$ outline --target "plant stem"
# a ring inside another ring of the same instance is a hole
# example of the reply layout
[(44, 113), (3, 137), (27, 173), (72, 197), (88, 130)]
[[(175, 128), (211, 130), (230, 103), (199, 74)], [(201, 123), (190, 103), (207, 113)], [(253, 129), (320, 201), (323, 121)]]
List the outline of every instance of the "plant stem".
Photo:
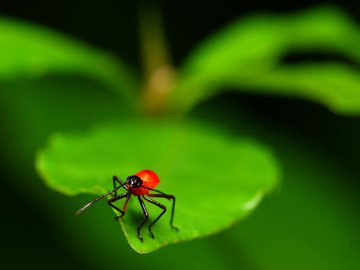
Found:
[(139, 28), (143, 69), (144, 75), (144, 82), (142, 94), (141, 96), (143, 109), (146, 114), (154, 114), (156, 115), (164, 113), (168, 97), (175, 78), (175, 71), (170, 62), (171, 62), (168, 47), (164, 35), (162, 20), (160, 12), (158, 7), (150, 6), (141, 6), (139, 13)]

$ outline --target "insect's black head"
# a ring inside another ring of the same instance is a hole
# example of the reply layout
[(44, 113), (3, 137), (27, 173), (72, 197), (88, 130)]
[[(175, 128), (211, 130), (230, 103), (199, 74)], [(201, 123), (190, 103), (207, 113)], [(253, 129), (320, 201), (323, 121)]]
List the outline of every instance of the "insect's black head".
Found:
[(138, 188), (142, 186), (143, 182), (140, 177), (136, 176), (137, 175), (134, 175), (127, 177), (127, 181), (126, 181), (128, 185), (132, 188)]

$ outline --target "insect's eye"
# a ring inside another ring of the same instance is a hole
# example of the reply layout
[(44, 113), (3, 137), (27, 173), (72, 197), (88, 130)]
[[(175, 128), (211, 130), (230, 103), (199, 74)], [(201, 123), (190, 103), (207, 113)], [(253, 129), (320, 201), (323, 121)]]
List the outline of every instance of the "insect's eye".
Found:
[(141, 187), (142, 183), (142, 180), (140, 179), (141, 178), (135, 175), (132, 175), (127, 178), (127, 181), (132, 188), (137, 188)]

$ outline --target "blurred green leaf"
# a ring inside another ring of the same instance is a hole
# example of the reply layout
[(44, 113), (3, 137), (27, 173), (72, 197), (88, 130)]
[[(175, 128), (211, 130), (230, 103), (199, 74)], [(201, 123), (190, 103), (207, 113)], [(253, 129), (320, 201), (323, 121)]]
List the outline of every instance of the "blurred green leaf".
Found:
[[(153, 251), (167, 244), (205, 236), (220, 231), (250, 213), (266, 193), (273, 189), (278, 183), (279, 169), (275, 159), (269, 150), (257, 143), (248, 139), (238, 139), (205, 125), (177, 125), (166, 122), (141, 122), (139, 123), (121, 123), (101, 127), (93, 130), (87, 135), (59, 135), (53, 136), (48, 147), (41, 152), (37, 160), (37, 167), (50, 187), (67, 194), (90, 193), (98, 195), (112, 189), (112, 175), (119, 175), (124, 181), (127, 176), (147, 168), (155, 170), (162, 180), (159, 189), (166, 193), (175, 195), (177, 200), (174, 224), (181, 229), (177, 232), (168, 225), (170, 212), (154, 226), (155, 239), (153, 241), (148, 235), (147, 228), (143, 228), (144, 244), (137, 237), (136, 229), (143, 219), (140, 208), (135, 199), (130, 200), (128, 211), (121, 223), (130, 245), (138, 252), (145, 253)], [(160, 213), (159, 209), (151, 205), (147, 205), (151, 219)], [(163, 202), (169, 207), (169, 202)]]
[(312, 63), (306, 63), (293, 66), (289, 65), (287, 66), (283, 65), (255, 78), (244, 81), (234, 82), (234, 85), (243, 85), (250, 93), (253, 89), (260, 93), (271, 94), (275, 94), (306, 98), (320, 103), (324, 103), (333, 110), (346, 114), (353, 114), (360, 113), (360, 73), (354, 69), (346, 65), (335, 63), (318, 64)]
[[(328, 67), (315, 68), (304, 65), (296, 68), (296, 75), (290, 67), (284, 66), (277, 67), (284, 56), (289, 52), (296, 53), (301, 51), (328, 52), (343, 55), (360, 63), (360, 31), (356, 24), (341, 12), (333, 8), (323, 7), (290, 16), (258, 15), (243, 19), (230, 25), (203, 43), (186, 61), (182, 70), (182, 76), (174, 90), (172, 102), (185, 110), (190, 108), (200, 101), (209, 97), (228, 87), (236, 87), (240, 93), (249, 87), (254, 92), (261, 92), (266, 88), (269, 94), (279, 93), (300, 96), (314, 100), (332, 108), (341, 113), (359, 113), (359, 108), (354, 109), (354, 104), (360, 104), (360, 95), (357, 91), (353, 91), (358, 85), (360, 74), (350, 67), (336, 68), (332, 65)], [(324, 80), (325, 71), (329, 71), (328, 77), (333, 76), (337, 69), (341, 73), (331, 80), (336, 80), (337, 86), (332, 87)], [(314, 86), (308, 86), (310, 80), (304, 78), (310, 74)], [(269, 79), (274, 75), (282, 78), (277, 79)], [(284, 79), (289, 72), (291, 78)], [(339, 85), (344, 86), (339, 92)], [(270, 86), (265, 85), (270, 80)]]
[(84, 43), (42, 27), (19, 21), (14, 19), (0, 18), (0, 79), (35, 78), (48, 74), (82, 75), (97, 79), (108, 85), (114, 90), (119, 93), (122, 98), (130, 98), (134, 91), (138, 88), (136, 81), (133, 76), (119, 59), (114, 56), (105, 53)]

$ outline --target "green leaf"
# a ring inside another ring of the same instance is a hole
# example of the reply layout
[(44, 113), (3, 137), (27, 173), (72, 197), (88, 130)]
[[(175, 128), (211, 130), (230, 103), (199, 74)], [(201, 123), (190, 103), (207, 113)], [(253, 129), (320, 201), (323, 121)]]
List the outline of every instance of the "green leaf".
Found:
[[(260, 93), (275, 94), (305, 98), (316, 102), (323, 103), (328, 107), (334, 111), (346, 114), (360, 114), (360, 73), (354, 69), (346, 65), (337, 63), (317, 64), (313, 63), (305, 63), (294, 66), (281, 66), (253, 79), (233, 83), (238, 86), (242, 86), (247, 91), (251, 92), (254, 90)], [(242, 91), (239, 87), (237, 90)]]
[[(260, 144), (245, 138), (239, 139), (203, 124), (180, 125), (167, 122), (138, 122), (129, 123), (124, 122), (97, 128), (85, 135), (60, 134), (52, 137), (49, 145), (38, 155), (37, 168), (50, 187), (69, 195), (88, 193), (98, 195), (112, 189), (112, 175), (117, 175), (124, 180), (127, 176), (147, 168), (157, 172), (161, 180), (158, 190), (176, 196), (176, 206), (174, 224), (179, 227), (179, 231), (172, 230), (169, 224), (170, 212), (166, 214), (153, 228), (155, 239), (151, 239), (145, 226), (142, 231), (144, 242), (139, 241), (136, 230), (142, 219), (142, 214), (136, 198), (130, 200), (127, 213), (121, 221), (121, 225), (130, 244), (135, 250), (141, 253), (151, 252), (165, 245), (204, 236), (215, 233), (228, 227), (235, 222), (247, 216), (261, 200), (265, 193), (269, 192), (278, 184), (279, 170), (276, 160), (269, 150)], [(152, 205), (147, 205), (152, 221), (161, 211)], [(170, 202), (160, 201), (170, 208)], [(74, 213), (80, 206), (74, 206)]]
[[(296, 53), (301, 51), (326, 52), (339, 54), (352, 59), (356, 62), (360, 62), (360, 33), (358, 26), (341, 12), (333, 8), (323, 7), (290, 16), (259, 15), (240, 20), (223, 29), (205, 42), (189, 56), (183, 67), (181, 77), (173, 92), (172, 101), (177, 107), (187, 110), (201, 101), (229, 87), (237, 87), (239, 92), (245, 91), (248, 86), (254, 92), (262, 92), (265, 84), (260, 82), (258, 87), (253, 87), (258, 79), (262, 80), (271, 77), (274, 71), (278, 73), (277, 69), (282, 58), (289, 52)], [(360, 75), (348, 66), (348, 74), (342, 68), (339, 80), (348, 86), (341, 91), (335, 90), (323, 84), (326, 68), (322, 69), (311, 75), (314, 84), (323, 85), (322, 90), (318, 87), (312, 87), (312, 94), (308, 95), (309, 87), (299, 87), (298, 78), (290, 77), (283, 86), (281, 80), (269, 87), (267, 93), (271, 94), (280, 92), (275, 87), (280, 87), (283, 94), (292, 96), (294, 88), (298, 88), (295, 95), (313, 99), (321, 103), (331, 107), (341, 113), (358, 112), (342, 101), (346, 99), (351, 99), (360, 104), (360, 94), (351, 90), (355, 87), (354, 78)], [(305, 77), (313, 71), (312, 67), (301, 66), (298, 70), (298, 76)], [(328, 76), (334, 75), (334, 70), (330, 64)], [(280, 70), (286, 70), (287, 66), (280, 66)], [(285, 77), (286, 71), (280, 77)], [(329, 99), (327, 95), (332, 95)]]
[(0, 18), (0, 79), (33, 78), (40, 77), (50, 73), (68, 75), (80, 75), (92, 77), (108, 85), (123, 97), (130, 98), (131, 92), (137, 89), (137, 84), (133, 76), (121, 62), (113, 56), (105, 53), (84, 43), (55, 32), (48, 29), (17, 20), (5, 18)]

